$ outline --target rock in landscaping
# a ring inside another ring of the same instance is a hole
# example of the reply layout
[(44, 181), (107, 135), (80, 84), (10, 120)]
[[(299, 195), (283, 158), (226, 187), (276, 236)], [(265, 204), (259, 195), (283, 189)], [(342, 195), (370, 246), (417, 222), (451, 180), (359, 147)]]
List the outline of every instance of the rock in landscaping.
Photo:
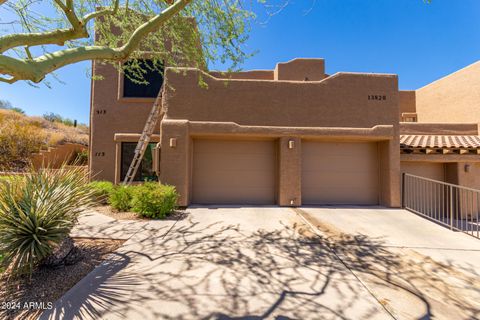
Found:
[(50, 267), (56, 267), (64, 265), (70, 265), (76, 263), (81, 257), (81, 253), (79, 249), (74, 246), (74, 240), (70, 237), (66, 237), (60, 244), (53, 252), (50, 256), (44, 259), (42, 265)]

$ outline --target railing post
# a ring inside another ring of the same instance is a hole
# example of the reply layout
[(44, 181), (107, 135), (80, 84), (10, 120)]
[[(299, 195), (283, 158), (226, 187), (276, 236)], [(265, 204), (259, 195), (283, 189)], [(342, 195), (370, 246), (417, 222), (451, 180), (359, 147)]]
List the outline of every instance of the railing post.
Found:
[(454, 209), (453, 200), (453, 188), (450, 184), (449, 186), (449, 192), (450, 210), (450, 229), (453, 230), (453, 207)]
[(406, 179), (405, 172), (402, 173), (402, 177), (401, 181), (402, 185), (401, 191), (402, 193), (401, 200), (401, 207), (404, 208), (405, 208), (405, 181)]

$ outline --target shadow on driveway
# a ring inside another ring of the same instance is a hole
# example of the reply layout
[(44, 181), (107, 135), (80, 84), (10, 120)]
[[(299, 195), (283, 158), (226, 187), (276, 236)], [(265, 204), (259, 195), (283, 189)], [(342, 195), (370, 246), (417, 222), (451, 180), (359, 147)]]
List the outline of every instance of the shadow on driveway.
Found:
[[(448, 302), (458, 319), (474, 319), (479, 317), (478, 300), (474, 301), (461, 297), (443, 277), (451, 271), (450, 266), (429, 261), (411, 261), (385, 247), (382, 240), (359, 235), (329, 234), (322, 236), (312, 234), (304, 224), (285, 225), (280, 229), (272, 231), (258, 230), (252, 233), (244, 233), (238, 225), (224, 225), (215, 223), (204, 225), (191, 221), (173, 227), (163, 238), (153, 229), (143, 234), (143, 238), (133, 239), (108, 262), (101, 265), (57, 302), (54, 309), (43, 314), (42, 319), (160, 319), (382, 319), (397, 318), (396, 310), (358, 279), (357, 274), (365, 274), (379, 286), (391, 290), (415, 303), (415, 310), (421, 310), (410, 319), (429, 319), (435, 316), (442, 318), (443, 314), (432, 314), (432, 295), (437, 302)], [(461, 278), (459, 285), (474, 292), (477, 279)], [(426, 295), (426, 289), (433, 291)]]

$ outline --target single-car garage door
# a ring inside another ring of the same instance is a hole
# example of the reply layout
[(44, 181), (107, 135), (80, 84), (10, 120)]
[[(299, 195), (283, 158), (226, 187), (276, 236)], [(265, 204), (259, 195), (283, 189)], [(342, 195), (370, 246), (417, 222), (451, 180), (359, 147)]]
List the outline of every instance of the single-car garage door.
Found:
[(376, 143), (354, 143), (332, 142), (317, 142), (303, 141), (302, 146), (302, 203), (307, 204), (318, 204), (322, 205), (333, 204), (372, 205), (378, 204), (378, 155)]
[(192, 203), (199, 204), (275, 204), (275, 182), (276, 154), (274, 141), (257, 141), (215, 140), (204, 139), (194, 140), (193, 157), (193, 178)]

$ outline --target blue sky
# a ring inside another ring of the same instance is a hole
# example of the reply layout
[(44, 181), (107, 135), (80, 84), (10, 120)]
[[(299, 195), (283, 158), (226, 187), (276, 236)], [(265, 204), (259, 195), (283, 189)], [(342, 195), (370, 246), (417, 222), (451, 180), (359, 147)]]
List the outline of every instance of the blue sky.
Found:
[[(399, 75), (400, 89), (406, 90), (419, 88), (443, 76), (455, 71), (480, 59), (480, 0), (433, 0), (431, 4), (427, 4), (422, 0), (315, 0), (293, 0), (287, 8), (264, 24), (258, 23), (254, 25), (248, 47), (251, 51), (258, 50), (258, 53), (244, 64), (243, 69), (273, 69), (276, 62), (287, 61), (296, 57), (320, 57), (326, 59), (327, 74), (341, 71), (394, 73)], [(57, 74), (65, 84), (53, 81), (51, 89), (41, 85), (40, 88), (34, 88), (25, 83), (17, 83), (13, 85), (0, 84), (0, 99), (10, 100), (13, 105), (26, 110), (28, 114), (40, 115), (46, 112), (55, 112), (88, 124), (89, 115), (90, 81), (85, 72), (91, 63), (87, 62), (64, 68)]]

